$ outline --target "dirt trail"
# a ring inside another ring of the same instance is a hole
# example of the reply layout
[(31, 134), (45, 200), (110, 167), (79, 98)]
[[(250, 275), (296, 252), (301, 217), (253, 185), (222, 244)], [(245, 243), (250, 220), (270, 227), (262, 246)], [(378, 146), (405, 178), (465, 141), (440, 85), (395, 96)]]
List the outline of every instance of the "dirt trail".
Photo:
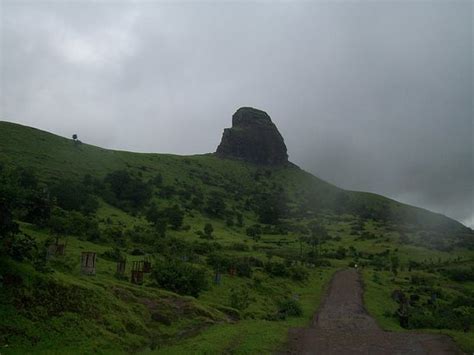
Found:
[(288, 350), (284, 353), (291, 354), (421, 354), (463, 354), (448, 336), (417, 333), (398, 333), (383, 331), (365, 310), (362, 297), (363, 291), (359, 273), (354, 269), (348, 269), (335, 273), (319, 312), (315, 315), (312, 324), (309, 328), (290, 328)]

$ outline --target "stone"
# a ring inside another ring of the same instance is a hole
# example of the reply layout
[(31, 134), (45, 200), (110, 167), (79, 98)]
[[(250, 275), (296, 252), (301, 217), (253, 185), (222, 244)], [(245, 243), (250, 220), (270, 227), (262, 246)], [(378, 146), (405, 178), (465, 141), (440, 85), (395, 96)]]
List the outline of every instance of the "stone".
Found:
[(225, 128), (221, 142), (216, 151), (216, 155), (222, 158), (226, 158), (237, 159), (261, 165), (284, 165), (288, 163), (287, 149), (282, 136), (268, 114), (265, 112), (254, 108), (246, 107), (242, 107), (235, 112), (232, 118), (232, 128)]

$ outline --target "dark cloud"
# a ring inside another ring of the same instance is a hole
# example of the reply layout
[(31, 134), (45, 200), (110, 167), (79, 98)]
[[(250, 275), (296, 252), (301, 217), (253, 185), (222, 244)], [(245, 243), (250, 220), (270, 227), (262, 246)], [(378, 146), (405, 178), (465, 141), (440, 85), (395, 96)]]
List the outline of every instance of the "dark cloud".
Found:
[(213, 151), (219, 142), (223, 128), (229, 126), (232, 113), (240, 106), (254, 106), (268, 111), (286, 139), (292, 161), (319, 176), (344, 188), (371, 191), (446, 214), (474, 226), (473, 179), (472, 1), (410, 1), (309, 2), (173, 3), (145, 1), (118, 2), (114, 1), (29, 2), (2, 0), (1, 5), (1, 118), (34, 126), (68, 136), (77, 132), (83, 141), (102, 146), (139, 151), (187, 154)]

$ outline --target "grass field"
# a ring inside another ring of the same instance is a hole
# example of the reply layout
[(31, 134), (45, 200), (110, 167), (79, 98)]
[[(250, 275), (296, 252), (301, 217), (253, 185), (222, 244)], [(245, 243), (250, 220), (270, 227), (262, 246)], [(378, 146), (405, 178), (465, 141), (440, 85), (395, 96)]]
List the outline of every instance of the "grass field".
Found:
[[(62, 181), (81, 183), (87, 174), (100, 182), (113, 171), (127, 171), (132, 178), (152, 186), (147, 204), (143, 207), (131, 209), (98, 192), (93, 192), (99, 206), (92, 215), (80, 216), (97, 224), (99, 236), (94, 239), (88, 233), (60, 233), (60, 241), (67, 241), (65, 256), (54, 256), (46, 262), (48, 270), (38, 270), (33, 261), (0, 260), (0, 279), (5, 287), (0, 288), (0, 353), (119, 353), (124, 352), (167, 353), (271, 353), (285, 345), (288, 328), (307, 325), (315, 312), (331, 276), (336, 270), (358, 264), (363, 271), (366, 307), (385, 330), (404, 331), (395, 315), (398, 305), (391, 295), (396, 290), (420, 296), (413, 311), (437, 312), (436, 307), (446, 307), (460, 297), (466, 297), (466, 307), (458, 309), (468, 319), (474, 292), (473, 281), (457, 282), (449, 277), (449, 269), (470, 269), (474, 264), (474, 251), (462, 242), (473, 233), (456, 221), (373, 194), (344, 191), (293, 166), (265, 168), (239, 161), (219, 159), (213, 155), (180, 156), (113, 151), (83, 144), (31, 128), (0, 121), (0, 162), (9, 169), (20, 167), (32, 170), (40, 180), (40, 188), (46, 190)], [(131, 263), (149, 256), (155, 266), (169, 258), (205, 270), (208, 286), (196, 297), (172, 292), (159, 287), (155, 276), (146, 273), (143, 286), (130, 284)], [(165, 236), (159, 236), (147, 216), (147, 211), (153, 203), (161, 209), (178, 205), (185, 215), (179, 228), (167, 228)], [(276, 193), (285, 195), (286, 211), (275, 224), (263, 223), (255, 204), (260, 195)], [(213, 254), (249, 263), (251, 271), (246, 275), (230, 275), (227, 269), (221, 270), (221, 284), (213, 283), (215, 271), (208, 262)], [(15, 213), (22, 232), (32, 237), (41, 251), (49, 244), (52, 234), (50, 225), (37, 225), (23, 221), (20, 208)], [(466, 351), (474, 351), (474, 330), (443, 328), (416, 328), (448, 334)], [(83, 276), (80, 271), (80, 254), (85, 251), (94, 251), (98, 255), (96, 276)], [(109, 256), (117, 248), (127, 260), (125, 278), (115, 276), (116, 262)], [(291, 299), (301, 307), (301, 314), (281, 317), (281, 301)], [(223, 215), (212, 215), (205, 208), (216, 193), (222, 200)], [(232, 300), (237, 291), (243, 292), (246, 304), (238, 309)], [(250, 235), (247, 229), (257, 224), (263, 229), (258, 237)], [(311, 232), (311, 224), (316, 222), (326, 233)], [(203, 235), (206, 224), (212, 224), (212, 235), (208, 238)], [(290, 270), (298, 270), (308, 275), (300, 280)], [(277, 273), (268, 268), (273, 262), (284, 271)], [(428, 302), (434, 292), (438, 297), (436, 306)], [(159, 186), (150, 184), (159, 175), (162, 179)], [(242, 224), (236, 223), (240, 213)]]

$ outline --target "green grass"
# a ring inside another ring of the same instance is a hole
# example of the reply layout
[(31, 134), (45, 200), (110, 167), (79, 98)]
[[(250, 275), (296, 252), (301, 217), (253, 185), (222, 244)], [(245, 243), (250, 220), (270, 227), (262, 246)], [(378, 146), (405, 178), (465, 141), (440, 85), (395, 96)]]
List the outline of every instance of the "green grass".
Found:
[[(53, 259), (49, 263), (54, 272), (46, 275), (36, 272), (28, 263), (9, 263), (2, 265), (1, 274), (12, 271), (23, 277), (23, 285), (19, 288), (25, 299), (43, 298), (45, 302), (34, 301), (23, 309), (0, 302), (0, 353), (109, 353), (132, 352), (173, 353), (271, 353), (283, 347), (289, 328), (306, 326), (312, 318), (331, 275), (357, 259), (349, 253), (342, 259), (331, 258), (329, 267), (309, 268), (310, 277), (307, 283), (298, 283), (286, 278), (271, 277), (260, 268), (254, 268), (253, 278), (234, 277), (224, 274), (221, 285), (212, 285), (197, 298), (181, 296), (154, 287), (152, 278), (147, 275), (143, 286), (131, 285), (128, 279), (122, 280), (115, 278), (115, 263), (100, 256), (113, 247), (113, 241), (95, 243), (72, 236), (61, 236), (67, 243), (66, 256)], [(256, 242), (245, 234), (246, 227), (258, 222), (255, 212), (245, 209), (246, 199), (251, 199), (258, 192), (283, 188), (289, 198), (292, 215), (285, 221), (294, 226), (303, 226), (316, 219), (324, 225), (332, 238), (322, 246), (323, 253), (352, 247), (361, 253), (376, 254), (389, 250), (391, 255), (398, 255), (404, 269), (395, 280), (387, 271), (379, 272), (382, 284), (373, 281), (373, 267), (364, 270), (365, 300), (368, 310), (384, 329), (402, 331), (395, 318), (385, 315), (397, 309), (390, 297), (392, 291), (403, 284), (408, 261), (450, 261), (457, 257), (474, 260), (474, 252), (454, 247), (450, 252), (431, 249), (429, 245), (400, 244), (400, 233), (377, 221), (365, 220), (364, 231), (376, 234), (377, 238), (364, 240), (350, 233), (358, 218), (349, 214), (339, 214), (333, 210), (343, 192), (348, 199), (345, 203), (355, 203), (377, 210), (388, 204), (392, 212), (425, 219), (430, 227), (441, 225), (449, 226), (448, 238), (463, 226), (456, 222), (439, 215), (399, 203), (375, 194), (344, 191), (293, 166), (265, 168), (238, 161), (220, 159), (211, 154), (188, 156), (134, 153), (108, 150), (86, 144), (76, 144), (71, 140), (32, 128), (0, 121), (0, 163), (32, 169), (38, 174), (42, 183), (49, 184), (64, 178), (80, 181), (87, 174), (101, 178), (111, 171), (126, 169), (134, 176), (146, 181), (161, 173), (164, 185), (197, 187), (206, 198), (214, 191), (222, 192), (228, 210), (242, 211), (245, 226), (228, 227), (224, 219), (212, 218), (204, 213), (188, 208), (183, 222), (190, 229), (168, 230), (168, 235), (188, 242), (203, 241), (197, 234), (207, 222), (214, 226), (214, 242), (221, 244), (224, 254), (241, 257), (252, 256), (264, 261), (269, 259), (283, 261), (280, 256), (298, 256), (300, 251), (299, 239), (303, 233), (296, 231), (274, 235), (265, 234)], [(150, 227), (143, 215), (127, 213), (99, 199), (100, 206), (96, 214), (101, 230), (113, 226), (123, 230), (132, 230), (133, 226)], [(297, 296), (303, 308), (303, 316), (279, 321), (267, 321), (268, 316), (276, 312), (278, 299)], [(240, 312), (241, 320), (236, 320), (231, 316), (237, 310), (229, 310), (230, 289), (242, 286), (249, 290), (251, 302), (248, 308)], [(99, 254), (96, 276), (82, 276), (79, 269), (80, 254), (84, 251), (95, 251)], [(42, 243), (51, 236), (48, 230), (21, 223), (21, 230)], [(152, 246), (128, 242), (121, 250), (127, 254), (127, 276), (132, 262), (143, 258), (129, 254), (136, 247), (152, 252)], [(473, 334), (442, 330), (454, 338), (464, 349), (473, 350)], [(159, 198), (155, 188), (152, 200), (162, 207), (177, 204), (184, 207), (189, 202), (174, 196), (168, 199)], [(449, 283), (445, 286), (452, 294), (474, 289), (474, 285)], [(70, 306), (60, 312), (52, 312), (47, 306), (61, 301)], [(169, 325), (152, 319), (156, 311), (167, 317)], [(56, 293), (51, 293), (39, 286), (47, 283), (57, 286)], [(236, 243), (247, 245), (249, 250), (237, 251), (229, 248)], [(196, 263), (205, 266), (205, 257), (200, 255)], [(409, 238), (415, 238), (416, 230), (406, 232)], [(303, 244), (304, 254), (312, 249), (309, 245)], [(210, 280), (213, 272), (207, 266)], [(361, 263), (370, 261), (361, 257)]]
[[(369, 270), (367, 269), (363, 271), (364, 289), (364, 302), (369, 313), (376, 319), (379, 326), (386, 330), (393, 331), (408, 331), (400, 326), (397, 319), (393, 315), (398, 307), (397, 303), (392, 299), (391, 294), (395, 289), (407, 291), (410, 286), (405, 278), (410, 276), (410, 272), (401, 272), (395, 277), (389, 272)], [(444, 334), (449, 335), (465, 352), (470, 353), (474, 351), (474, 330), (472, 329), (468, 332), (446, 329), (417, 329), (416, 332), (424, 332)], [(457, 294), (459, 285), (451, 281), (445, 279), (438, 275), (429, 273), (417, 272), (417, 273), (433, 279), (441, 285), (445, 293)], [(375, 272), (378, 276), (378, 282), (374, 281), (374, 276)]]
[[(265, 185), (254, 180), (255, 172), (263, 170), (255, 165), (239, 161), (220, 159), (211, 154), (184, 156), (165, 154), (137, 153), (109, 150), (86, 144), (75, 144), (72, 140), (61, 137), (33, 128), (0, 121), (0, 161), (10, 165), (32, 168), (46, 181), (56, 180), (61, 178), (80, 179), (86, 174), (100, 177), (111, 171), (122, 169), (128, 169), (140, 174), (143, 179), (153, 178), (157, 173), (162, 174), (165, 184), (173, 183), (177, 179), (182, 182), (196, 185), (208, 191), (229, 188), (223, 182), (230, 183), (237, 187), (247, 188), (256, 184)], [(315, 206), (336, 204), (342, 190), (296, 167), (280, 167), (271, 169), (271, 183), (285, 187), (289, 196), (306, 196), (314, 199)], [(464, 228), (461, 224), (444, 216), (402, 204), (382, 196), (370, 193), (345, 191), (349, 201), (375, 209), (385, 205), (389, 206), (392, 212), (404, 215), (413, 215), (420, 221), (424, 220), (428, 225), (436, 226), (445, 225), (454, 230)], [(212, 182), (211, 186), (205, 184), (197, 177), (205, 173)], [(235, 201), (229, 200), (230, 205)]]
[[(204, 354), (219, 353), (234, 353), (239, 354), (258, 353), (269, 354), (284, 347), (289, 327), (301, 327), (308, 326), (312, 319), (315, 311), (318, 307), (327, 285), (335, 270), (331, 268), (321, 270), (311, 277), (310, 281), (304, 285), (291, 285), (291, 289), (300, 301), (303, 309), (303, 317), (289, 318), (284, 321), (269, 321), (254, 319), (243, 320), (235, 324), (227, 324), (215, 325), (207, 329), (198, 336), (175, 345), (163, 348), (153, 352), (159, 354), (173, 354), (196, 353)], [(270, 297), (265, 299), (268, 303)]]

